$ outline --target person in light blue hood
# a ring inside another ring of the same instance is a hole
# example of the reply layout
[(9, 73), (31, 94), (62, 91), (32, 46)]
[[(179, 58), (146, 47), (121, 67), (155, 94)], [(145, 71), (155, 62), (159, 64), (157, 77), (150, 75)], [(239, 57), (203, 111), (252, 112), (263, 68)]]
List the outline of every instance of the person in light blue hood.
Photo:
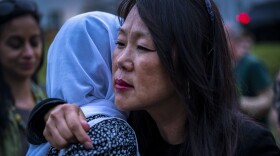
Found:
[[(44, 143), (35, 140), (29, 139), (31, 144), (27, 155), (93, 155), (138, 155), (137, 139), (133, 130), (126, 121), (128, 114), (117, 109), (114, 104), (114, 97), (112, 81), (112, 54), (114, 50), (118, 30), (120, 26), (118, 17), (104, 12), (89, 12), (73, 17), (66, 22), (59, 31), (50, 47), (48, 54), (47, 73), (47, 84), (46, 82), (48, 96), (51, 98), (63, 99), (61, 103), (71, 103), (81, 107), (83, 113), (87, 119), (89, 126), (92, 127), (88, 132), (93, 145), (90, 150), (86, 150), (82, 144), (72, 144), (66, 148), (60, 150), (51, 147), (49, 143)], [(31, 131), (37, 131), (28, 129), (29, 135), (36, 135)], [(35, 113), (38, 108), (34, 108), (33, 112), (30, 117)], [(66, 130), (64, 136), (71, 132)], [(48, 103), (46, 99), (43, 103)], [(32, 124), (31, 120), (28, 124)], [(68, 123), (60, 123), (63, 125)], [(46, 134), (51, 137), (51, 134)]]

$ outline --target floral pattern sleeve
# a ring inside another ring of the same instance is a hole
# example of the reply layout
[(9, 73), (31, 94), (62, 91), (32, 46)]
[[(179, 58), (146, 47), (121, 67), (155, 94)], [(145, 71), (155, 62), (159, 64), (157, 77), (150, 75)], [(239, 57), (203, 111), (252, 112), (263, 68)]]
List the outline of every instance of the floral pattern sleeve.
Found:
[[(57, 150), (51, 147), (47, 155), (61, 155), (90, 156), (94, 155), (111, 156), (111, 155), (118, 156), (122, 156), (126, 155), (132, 156), (136, 156), (138, 152), (137, 149), (137, 140), (135, 134), (133, 130), (126, 121), (116, 118), (106, 118), (93, 125), (90, 129), (88, 133), (93, 143), (93, 148), (90, 150), (85, 149), (81, 144), (72, 144), (68, 147), (60, 151)], [(96, 115), (86, 119), (89, 121), (96, 119), (102, 119), (103, 115)]]

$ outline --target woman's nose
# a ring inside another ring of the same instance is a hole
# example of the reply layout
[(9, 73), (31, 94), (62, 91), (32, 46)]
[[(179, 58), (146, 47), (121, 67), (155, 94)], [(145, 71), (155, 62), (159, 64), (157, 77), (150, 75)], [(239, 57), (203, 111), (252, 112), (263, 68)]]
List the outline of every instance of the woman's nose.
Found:
[(133, 70), (134, 63), (133, 62), (133, 52), (128, 48), (123, 49), (122, 51), (118, 52), (117, 57), (116, 55), (117, 61), (117, 66), (118, 68), (124, 70), (122, 71), (127, 71), (129, 72)]
[(32, 46), (28, 43), (26, 43), (23, 50), (23, 54), (24, 58), (31, 58), (34, 54), (34, 50)]

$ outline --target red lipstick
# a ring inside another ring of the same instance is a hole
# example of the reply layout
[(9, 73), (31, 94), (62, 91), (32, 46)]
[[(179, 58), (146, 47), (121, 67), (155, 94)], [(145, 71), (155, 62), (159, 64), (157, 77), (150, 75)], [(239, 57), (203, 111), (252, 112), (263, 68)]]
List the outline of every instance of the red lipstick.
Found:
[(116, 90), (121, 91), (128, 90), (126, 89), (132, 88), (134, 87), (123, 80), (121, 79), (115, 79), (115, 86)]

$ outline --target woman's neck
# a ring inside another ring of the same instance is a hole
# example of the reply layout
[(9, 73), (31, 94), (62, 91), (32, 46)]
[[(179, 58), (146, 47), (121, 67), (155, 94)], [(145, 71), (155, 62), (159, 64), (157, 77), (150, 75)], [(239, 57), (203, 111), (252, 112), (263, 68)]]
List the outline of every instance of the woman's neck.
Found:
[(6, 78), (6, 82), (7, 82), (10, 88), (12, 94), (15, 101), (15, 106), (18, 108), (31, 110), (35, 105), (35, 104), (32, 93), (31, 84), (31, 79), (10, 79)]
[(184, 142), (185, 127), (186, 115), (186, 111), (185, 107), (183, 103), (179, 101), (175, 102), (177, 103), (171, 103), (161, 104), (159, 107), (148, 110), (147, 109), (148, 112), (152, 117), (156, 123), (160, 133), (163, 139), (168, 143), (174, 145), (179, 144)]

